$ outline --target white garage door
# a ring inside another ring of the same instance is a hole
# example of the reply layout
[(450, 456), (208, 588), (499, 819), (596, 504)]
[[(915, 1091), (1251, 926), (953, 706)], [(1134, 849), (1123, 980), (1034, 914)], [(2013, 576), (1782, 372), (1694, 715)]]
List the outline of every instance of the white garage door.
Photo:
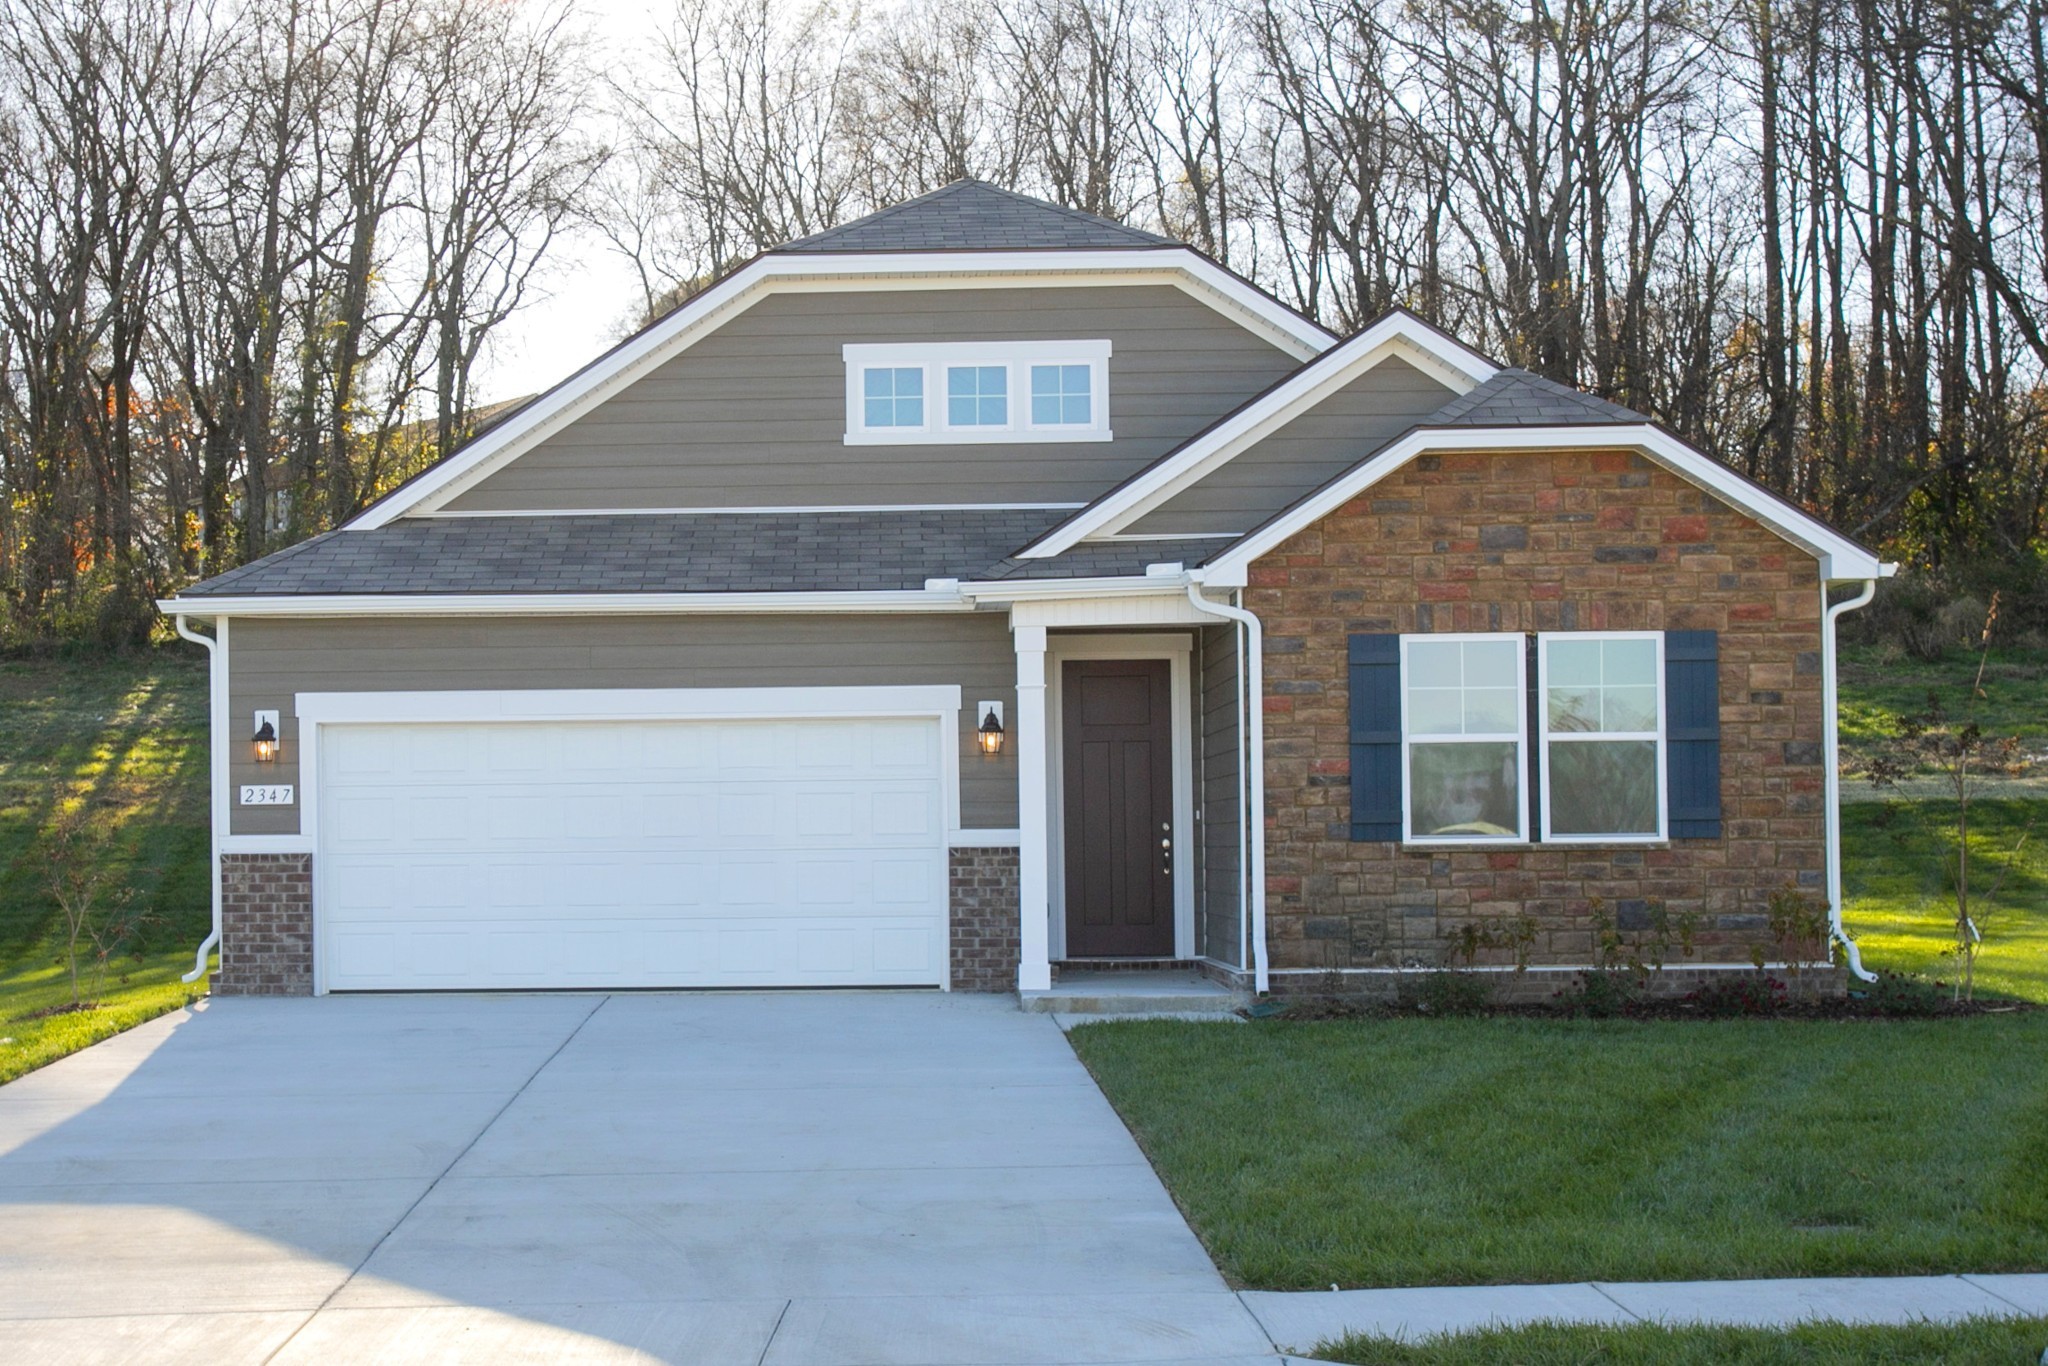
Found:
[(418, 725), (352, 724), (320, 727), (316, 912), (325, 985), (329, 990), (675, 986), (818, 986), (939, 984), (945, 960), (946, 890), (938, 723), (930, 718), (644, 722), (524, 722)]

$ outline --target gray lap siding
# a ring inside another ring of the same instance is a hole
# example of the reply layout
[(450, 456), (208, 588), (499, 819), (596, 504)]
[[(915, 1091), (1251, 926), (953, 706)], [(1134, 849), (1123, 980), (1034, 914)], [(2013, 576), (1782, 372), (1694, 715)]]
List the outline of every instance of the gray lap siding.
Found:
[[(959, 735), (961, 822), (968, 829), (1009, 829), (1017, 824), (1015, 746), (996, 759), (980, 755), (973, 735), (975, 702), (999, 699), (1014, 717), (1014, 659), (1006, 618), (998, 614), (749, 616), (413, 619), (236, 619), (229, 632), (230, 725), (241, 726), (258, 707), (279, 710), (284, 740), (278, 762), (257, 764), (246, 743), (232, 745), (231, 783), (299, 784), (299, 732), (293, 701), (299, 693), (598, 688), (807, 687), (958, 684), (963, 693)], [(305, 994), (313, 988), (312, 854), (224, 856), (223, 957), (215, 988), (227, 994)], [(1009, 990), (1016, 975), (1016, 850), (978, 849), (954, 853), (950, 978), (956, 990)], [(298, 834), (304, 792), (288, 807), (231, 807), (231, 834)]]
[[(257, 708), (280, 711), (283, 751), (275, 763), (255, 763), (244, 729), (232, 729), (230, 783), (298, 784), (299, 731), (293, 700), (300, 692), (883, 686), (958, 684), (963, 691), (960, 724), (960, 819), (965, 828), (1011, 828), (1017, 825), (1015, 745), (993, 760), (978, 753), (973, 736), (975, 702), (1000, 699), (1014, 716), (1014, 658), (1006, 618), (997, 613), (901, 615), (730, 615), (618, 617), (235, 619), (229, 633), (230, 726), (246, 727)], [(293, 806), (231, 807), (230, 834), (298, 834), (303, 793)]]
[[(772, 294), (452, 501), (455, 510), (1086, 502), (1293, 369), (1298, 361), (1176, 287), (1161, 284)], [(845, 344), (1089, 339), (1110, 340), (1108, 406), (1114, 441), (980, 445), (846, 445)]]

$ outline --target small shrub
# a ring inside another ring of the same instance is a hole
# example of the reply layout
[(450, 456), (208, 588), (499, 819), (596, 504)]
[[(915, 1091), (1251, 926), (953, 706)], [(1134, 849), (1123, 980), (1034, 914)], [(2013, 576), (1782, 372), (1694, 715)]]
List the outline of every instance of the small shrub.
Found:
[(1787, 984), (1767, 976), (1732, 975), (1726, 980), (1712, 982), (1687, 995), (1684, 1000), (1702, 1015), (1711, 1018), (1739, 1018), (1775, 1015), (1781, 1011), (1788, 998)]
[(1615, 1018), (1628, 1014), (1641, 997), (1641, 987), (1636, 976), (1625, 971), (1596, 968), (1579, 973), (1573, 986), (1553, 994), (1553, 1004), (1565, 1013), (1600, 1019)]
[[(1768, 905), (1768, 927), (1781, 959), (1796, 977), (1804, 965), (1826, 961), (1831, 927), (1828, 903), (1824, 899), (1801, 891), (1795, 883), (1772, 892)], [(1760, 971), (1769, 956), (1762, 945), (1752, 947), (1752, 961)]]
[(1484, 1013), (1493, 1005), (1494, 988), (1488, 974), (1440, 969), (1422, 974), (1416, 978), (1403, 980), (1399, 988), (1399, 1004), (1402, 1009), (1433, 1015), (1472, 1015)]
[(1918, 975), (1887, 971), (1879, 973), (1877, 980), (1849, 993), (1851, 1000), (1860, 1002), (1873, 1014), (1890, 1017), (1923, 1017), (1948, 1013), (1953, 1008), (1943, 984)]

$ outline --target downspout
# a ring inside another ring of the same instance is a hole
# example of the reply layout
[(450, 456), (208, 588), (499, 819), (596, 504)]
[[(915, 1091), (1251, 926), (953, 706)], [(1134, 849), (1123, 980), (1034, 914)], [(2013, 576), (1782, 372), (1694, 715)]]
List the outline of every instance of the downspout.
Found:
[(1842, 854), (1839, 790), (1837, 649), (1836, 623), (1839, 616), (1867, 605), (1874, 598), (1877, 580), (1865, 580), (1859, 595), (1826, 606), (1827, 584), (1823, 583), (1822, 596), (1825, 607), (1823, 636), (1824, 782), (1826, 813), (1826, 877), (1831, 939), (1842, 946), (1850, 972), (1860, 981), (1875, 982), (1878, 976), (1862, 967), (1859, 948), (1843, 925)]
[[(1240, 850), (1249, 845), (1248, 899), (1255, 992), (1263, 994), (1269, 990), (1269, 968), (1266, 928), (1266, 893), (1264, 825), (1265, 801), (1263, 726), (1262, 632), (1260, 620), (1248, 610), (1215, 602), (1205, 596), (1199, 583), (1188, 584), (1188, 600), (1197, 611), (1236, 622), (1245, 629), (1240, 671), (1240, 713), (1245, 719), (1245, 767), (1249, 792), (1246, 811), (1240, 822)], [(1240, 868), (1248, 866), (1241, 851)]]
[(224, 640), (226, 620), (216, 619), (217, 638), (198, 634), (188, 627), (183, 613), (173, 618), (176, 634), (205, 648), (209, 656), (209, 742), (210, 758), (209, 819), (211, 850), (211, 930), (196, 951), (194, 968), (180, 979), (189, 984), (206, 974), (209, 955), (220, 943), (222, 928), (222, 887), (221, 844), (225, 805), (226, 757), (226, 691), (225, 662), (218, 647)]

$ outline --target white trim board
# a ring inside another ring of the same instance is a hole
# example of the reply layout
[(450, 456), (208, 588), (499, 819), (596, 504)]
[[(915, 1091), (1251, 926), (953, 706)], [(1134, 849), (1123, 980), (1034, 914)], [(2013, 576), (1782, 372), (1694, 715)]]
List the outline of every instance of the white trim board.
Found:
[(1046, 647), (1048, 844), (1050, 872), (1048, 888), (1049, 948), (1053, 960), (1067, 960), (1066, 939), (1064, 816), (1064, 663), (1079, 660), (1166, 660), (1169, 664), (1172, 763), (1174, 958), (1194, 958), (1194, 860), (1198, 847), (1195, 826), (1191, 659), (1193, 636), (1180, 632), (1136, 634), (1048, 635)]
[(1738, 509), (1819, 560), (1824, 580), (1835, 581), (1887, 578), (1897, 569), (1848, 537), (1768, 493), (1658, 427), (1647, 423), (1515, 428), (1418, 428), (1276, 517), (1205, 566), (1200, 577), (1212, 584), (1241, 584), (1250, 565), (1301, 530), (1323, 519), (1422, 454), (1433, 452), (1545, 453), (1622, 450), (1638, 453)]
[(1062, 284), (1168, 283), (1223, 313), (1302, 361), (1319, 354), (1335, 342), (1335, 337), (1186, 246), (1153, 249), (934, 253), (770, 254), (759, 257), (506, 418), (455, 454), (347, 523), (343, 530), (374, 529), (404, 516), (435, 511), (506, 464), (639, 379), (768, 294), (783, 289), (900, 288), (910, 281), (933, 280), (943, 287), (1006, 287), (1028, 277), (1060, 276)]
[(1380, 320), (1189, 441), (1023, 551), (1023, 558), (1045, 558), (1060, 554), (1085, 540), (1101, 538), (1121, 531), (1389, 359), (1402, 358), (1462, 396), (1499, 372), (1490, 361), (1404, 313), (1394, 313)]

